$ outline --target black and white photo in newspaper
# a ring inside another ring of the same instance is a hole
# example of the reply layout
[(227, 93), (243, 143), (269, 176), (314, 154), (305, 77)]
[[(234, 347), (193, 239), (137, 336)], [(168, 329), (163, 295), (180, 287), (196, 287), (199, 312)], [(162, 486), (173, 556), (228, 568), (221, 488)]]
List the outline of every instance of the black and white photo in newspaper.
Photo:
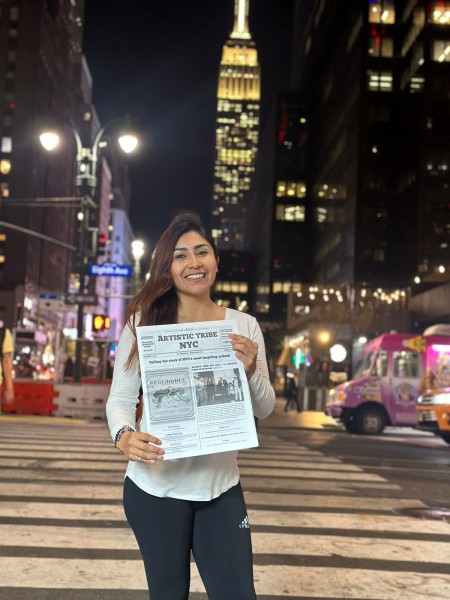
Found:
[(165, 460), (256, 447), (258, 442), (248, 384), (242, 362), (236, 357), (228, 333), (238, 333), (235, 319), (166, 325), (136, 327), (143, 392), (143, 409), (141, 429), (161, 439), (165, 452)]

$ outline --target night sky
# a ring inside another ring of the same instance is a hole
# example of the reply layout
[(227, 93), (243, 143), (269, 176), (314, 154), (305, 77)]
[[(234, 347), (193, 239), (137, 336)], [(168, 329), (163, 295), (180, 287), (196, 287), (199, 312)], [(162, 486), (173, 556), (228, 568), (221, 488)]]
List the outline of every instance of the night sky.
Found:
[[(139, 155), (129, 158), (132, 190), (130, 219), (135, 232), (149, 247), (153, 245), (176, 210), (186, 208), (198, 211), (208, 226), (213, 180), (217, 79), (222, 47), (228, 38), (233, 26), (234, 0), (86, 0), (84, 50), (93, 79), (94, 102), (102, 122), (128, 113), (134, 118), (143, 142)], [(262, 72), (262, 122), (278, 88), (286, 86), (287, 61), (286, 56), (291, 23), (291, 0), (250, 0), (250, 30), (257, 45)]]

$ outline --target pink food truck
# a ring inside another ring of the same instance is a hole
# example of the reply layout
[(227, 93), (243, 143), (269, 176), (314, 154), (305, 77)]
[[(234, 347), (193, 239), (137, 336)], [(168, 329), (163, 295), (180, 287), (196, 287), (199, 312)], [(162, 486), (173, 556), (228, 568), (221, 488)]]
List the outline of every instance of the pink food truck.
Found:
[(378, 435), (382, 433), (386, 425), (403, 426), (415, 426), (417, 422), (416, 411), (417, 399), (423, 391), (447, 386), (450, 375), (450, 325), (437, 325), (427, 329), (422, 336), (411, 334), (383, 334), (368, 342), (364, 347), (361, 365), (351, 380), (331, 390), (325, 412), (340, 421), (350, 433)]

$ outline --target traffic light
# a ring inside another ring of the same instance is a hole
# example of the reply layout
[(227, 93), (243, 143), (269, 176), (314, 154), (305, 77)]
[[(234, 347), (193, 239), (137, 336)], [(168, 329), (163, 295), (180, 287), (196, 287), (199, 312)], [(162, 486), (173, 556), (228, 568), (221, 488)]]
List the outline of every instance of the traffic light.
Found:
[(102, 257), (106, 256), (107, 252), (108, 236), (108, 234), (104, 233), (105, 234), (99, 233), (97, 235), (97, 257)]
[(106, 315), (98, 314), (94, 314), (93, 317), (93, 330), (96, 331), (101, 331), (110, 329), (111, 324), (110, 317)]

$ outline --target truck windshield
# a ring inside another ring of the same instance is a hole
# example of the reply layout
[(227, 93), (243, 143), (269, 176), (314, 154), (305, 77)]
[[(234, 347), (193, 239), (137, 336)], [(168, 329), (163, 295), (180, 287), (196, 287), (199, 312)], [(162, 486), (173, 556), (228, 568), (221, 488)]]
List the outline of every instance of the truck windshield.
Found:
[(375, 352), (371, 352), (363, 356), (360, 363), (355, 372), (353, 376), (354, 378), (370, 374), (370, 368), (373, 362)]

